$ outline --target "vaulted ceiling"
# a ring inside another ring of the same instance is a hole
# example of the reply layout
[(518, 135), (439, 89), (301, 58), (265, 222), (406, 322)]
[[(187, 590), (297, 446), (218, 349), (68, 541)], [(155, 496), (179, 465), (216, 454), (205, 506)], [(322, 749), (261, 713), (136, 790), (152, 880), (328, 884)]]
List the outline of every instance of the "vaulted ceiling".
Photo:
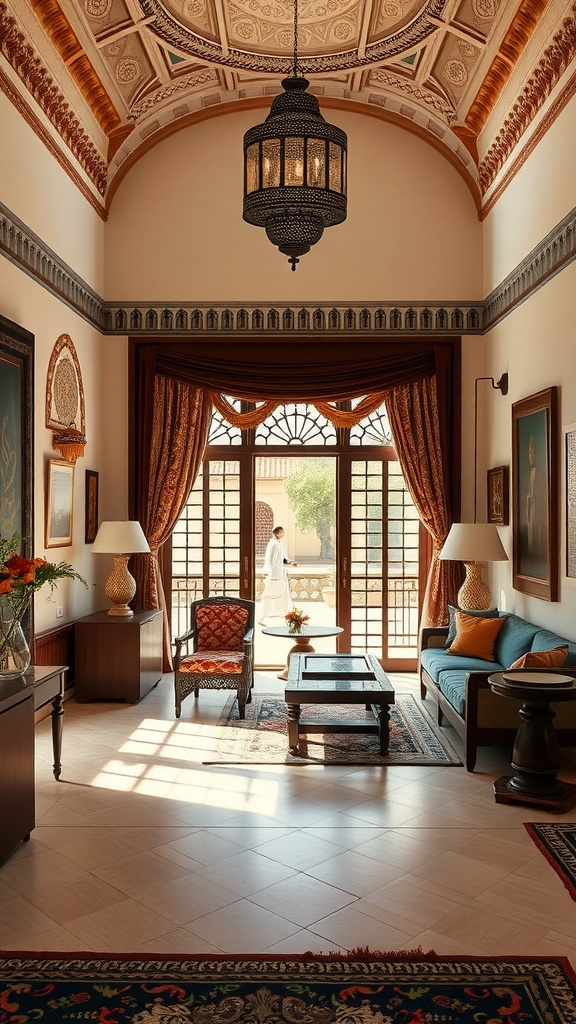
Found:
[[(99, 152), (98, 169), (90, 175), (107, 201), (127, 166), (159, 138), (197, 120), (243, 107), (267, 107), (280, 88), (280, 79), (292, 73), (294, 45), (294, 0), (25, 0), (0, 0), (0, 39), (4, 55), (18, 72), (17, 52), (24, 39), (52, 76)], [(496, 110), (505, 89), (513, 99), (526, 95), (535, 74), (542, 103), (572, 60), (576, 46), (576, 4), (538, 0), (297, 0), (299, 69), (310, 81), (324, 108), (360, 110), (390, 120), (417, 133), (442, 150), (466, 178), (479, 204), (498, 159), (493, 151), (504, 120), (513, 107)], [(74, 97), (79, 93), (98, 124), (93, 132)], [(46, 112), (39, 85), (25, 83)], [(538, 101), (528, 101), (530, 122), (538, 110)]]

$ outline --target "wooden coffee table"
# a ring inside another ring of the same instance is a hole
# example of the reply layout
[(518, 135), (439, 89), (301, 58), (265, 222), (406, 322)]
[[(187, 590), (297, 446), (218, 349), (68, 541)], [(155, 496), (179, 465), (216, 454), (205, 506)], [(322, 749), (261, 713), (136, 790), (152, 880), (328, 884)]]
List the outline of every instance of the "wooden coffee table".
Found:
[[(290, 661), (285, 696), (288, 714), (287, 721), (288, 744), (292, 753), (299, 754), (299, 735), (306, 733), (366, 732), (377, 732), (379, 737), (380, 754), (386, 754), (389, 746), (389, 706), (395, 702), (394, 690), (386, 674), (375, 656), (367, 654), (306, 654), (293, 652)], [(301, 708), (303, 704), (339, 705), (360, 704), (373, 709), (375, 716), (374, 725), (358, 720), (331, 722), (328, 716), (324, 723), (301, 722)]]

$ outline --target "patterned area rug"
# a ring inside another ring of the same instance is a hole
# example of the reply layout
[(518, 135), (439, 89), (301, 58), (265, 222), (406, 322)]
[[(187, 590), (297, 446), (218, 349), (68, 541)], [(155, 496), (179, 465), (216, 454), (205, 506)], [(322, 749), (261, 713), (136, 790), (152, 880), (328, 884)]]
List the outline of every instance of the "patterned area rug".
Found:
[(301, 957), (235, 956), (192, 957), (161, 955), (144, 958), (94, 954), (0, 954), (0, 1020), (17, 1022), (67, 1022), (92, 1021), (110, 1024), (331, 1024), (477, 1024), (481, 1022), (505, 1022), (509, 1024), (573, 1024), (576, 1020), (576, 979), (566, 958), (446, 958), (416, 954), (373, 954), (357, 951), (347, 957), (305, 955)]
[(562, 823), (524, 823), (526, 829), (533, 840), (557, 873), (574, 900), (576, 900), (576, 822), (564, 822)]
[[(390, 707), (390, 745), (388, 755), (381, 756), (376, 733), (323, 733), (303, 735), (300, 739), (301, 756), (292, 755), (288, 750), (286, 730), (286, 703), (276, 695), (254, 694), (251, 703), (246, 706), (246, 719), (239, 722), (235, 694), (231, 696), (223, 710), (219, 725), (225, 727), (216, 756), (203, 764), (225, 764), (258, 763), (303, 765), (308, 764), (359, 765), (461, 765), (462, 761), (435, 724), (422, 704), (411, 695), (396, 694), (396, 703)], [(300, 721), (342, 721), (364, 718), (368, 724), (375, 724), (374, 714), (360, 706), (304, 705)]]

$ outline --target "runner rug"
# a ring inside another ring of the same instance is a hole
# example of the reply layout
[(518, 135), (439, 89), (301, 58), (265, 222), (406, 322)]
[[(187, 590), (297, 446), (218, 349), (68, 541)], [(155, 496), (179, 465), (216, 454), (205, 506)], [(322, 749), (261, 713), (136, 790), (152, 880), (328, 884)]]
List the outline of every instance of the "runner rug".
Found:
[(0, 953), (0, 1021), (66, 1024), (91, 1021), (103, 1024), (330, 1024), (427, 1024), (474, 1024), (492, 1022), (507, 1024), (573, 1024), (576, 1020), (576, 979), (566, 958), (523, 957), (487, 958), (424, 956), (420, 953), (380, 954), (360, 950), (343, 957), (314, 955), (271, 957), (264, 955), (181, 956), (163, 955), (142, 957), (95, 954)]
[[(287, 713), (285, 701), (277, 695), (254, 694), (250, 704), (246, 704), (246, 720), (239, 721), (235, 694), (231, 695), (224, 708), (219, 723), (224, 728), (215, 755), (203, 764), (231, 764), (252, 763), (301, 765), (305, 764), (362, 765), (462, 765), (462, 761), (435, 724), (422, 704), (411, 695), (396, 694), (396, 703), (390, 707), (390, 743), (388, 755), (380, 755), (377, 733), (325, 733), (300, 735), (300, 756), (290, 754), (287, 742), (286, 727)], [(374, 714), (361, 706), (331, 705), (302, 705), (301, 721), (334, 722), (365, 718), (367, 724), (375, 724)]]
[(576, 900), (576, 823), (572, 822), (564, 823), (524, 823), (526, 829), (538, 848), (544, 855), (561, 879), (572, 898)]

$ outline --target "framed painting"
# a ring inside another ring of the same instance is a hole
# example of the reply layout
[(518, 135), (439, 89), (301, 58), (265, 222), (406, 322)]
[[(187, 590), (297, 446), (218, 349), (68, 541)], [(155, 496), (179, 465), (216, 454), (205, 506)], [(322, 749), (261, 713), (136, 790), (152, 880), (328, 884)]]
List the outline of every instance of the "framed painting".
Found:
[(512, 410), (513, 502), (513, 585), (516, 590), (549, 601), (557, 601), (558, 594), (558, 387), (551, 387), (514, 404)]
[(487, 471), (487, 522), (499, 525), (508, 525), (509, 521), (509, 470), (507, 466), (501, 466)]
[[(33, 557), (34, 529), (33, 513), (34, 503), (33, 472), (33, 422), (34, 336), (12, 321), (0, 316), (0, 536), (5, 539), (22, 538), (20, 553), (27, 558)], [(30, 649), (33, 650), (33, 606), (23, 619), (23, 627)]]
[(73, 521), (74, 464), (54, 460), (50, 460), (48, 466), (47, 496), (46, 505), (46, 531), (45, 544), (46, 548), (63, 547), (72, 545)]
[(564, 427), (565, 452), (565, 569), (566, 581), (576, 587), (576, 423)]
[(93, 543), (95, 539), (98, 527), (98, 497), (99, 475), (96, 471), (86, 470), (85, 473), (85, 543)]

